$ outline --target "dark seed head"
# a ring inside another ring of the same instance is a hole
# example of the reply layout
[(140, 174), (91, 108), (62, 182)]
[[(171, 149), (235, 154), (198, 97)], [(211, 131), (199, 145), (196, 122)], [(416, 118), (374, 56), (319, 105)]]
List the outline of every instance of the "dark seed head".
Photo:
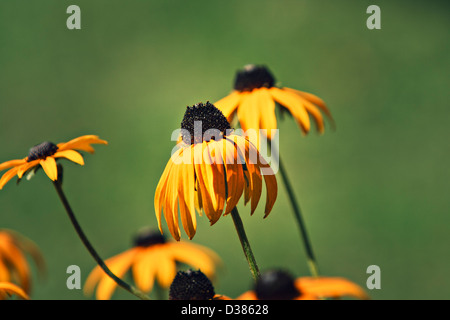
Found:
[(206, 104), (198, 103), (191, 107), (188, 106), (181, 124), (183, 142), (187, 144), (201, 143), (203, 140), (208, 141), (211, 139), (217, 139), (221, 136), (225, 135), (226, 130), (231, 128), (229, 123), (223, 113), (212, 104), (208, 102)]
[(49, 156), (55, 154), (58, 149), (58, 147), (54, 144), (50, 142), (44, 142), (31, 148), (28, 155), (27, 162), (28, 162), (39, 159), (44, 159)]
[(146, 247), (157, 244), (164, 244), (166, 241), (165, 237), (158, 231), (154, 230), (150, 228), (144, 228), (140, 230), (139, 230), (135, 237), (134, 238), (134, 246)]
[(179, 271), (176, 275), (170, 287), (169, 294), (169, 300), (211, 300), (215, 296), (215, 292), (211, 282), (201, 271), (196, 271), (189, 270), (185, 271)]
[(258, 88), (264, 87), (269, 88), (275, 86), (275, 79), (269, 70), (264, 66), (250, 65), (246, 65), (243, 70), (239, 70), (236, 75), (234, 89), (242, 92), (245, 91), (251, 91)]
[(294, 278), (288, 273), (284, 271), (278, 270), (274, 270), (263, 273), (260, 278), (257, 282), (255, 286), (255, 292), (259, 300), (291, 300), (296, 297), (300, 295), (299, 291), (295, 286), (294, 282)]

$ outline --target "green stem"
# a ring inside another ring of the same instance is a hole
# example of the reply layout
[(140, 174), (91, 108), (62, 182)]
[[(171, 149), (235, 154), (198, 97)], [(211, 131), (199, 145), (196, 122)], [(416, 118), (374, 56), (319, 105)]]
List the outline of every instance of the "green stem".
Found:
[[(302, 239), (307, 257), (308, 266), (313, 277), (318, 277), (319, 275), (318, 266), (312, 247), (306, 228), (306, 225), (303, 219), (300, 207), (297, 201), (291, 184), (288, 177), (287, 172), (281, 160), (281, 156), (279, 155), (278, 151), (276, 151), (278, 155), (279, 169), (283, 181), (293, 210), (295, 218), (299, 227)], [(270, 140), (268, 140), (270, 148), (272, 147)]]
[(238, 211), (236, 207), (234, 207), (231, 213), (232, 218), (240, 240), (245, 256), (249, 265), (250, 270), (254, 279), (255, 280), (259, 279), (260, 275), (260, 271), (259, 270), (249, 242), (245, 232), (243, 224)]
[(150, 300), (150, 298), (142, 292), (134, 287), (125, 282), (119, 278), (109, 269), (93, 247), (87, 238), (77, 220), (61, 187), (61, 184), (58, 180), (53, 182), (53, 184), (64, 207), (78, 235), (87, 249), (93, 257), (97, 263), (110, 278), (115, 281), (118, 285), (131, 293), (137, 297), (143, 300)]

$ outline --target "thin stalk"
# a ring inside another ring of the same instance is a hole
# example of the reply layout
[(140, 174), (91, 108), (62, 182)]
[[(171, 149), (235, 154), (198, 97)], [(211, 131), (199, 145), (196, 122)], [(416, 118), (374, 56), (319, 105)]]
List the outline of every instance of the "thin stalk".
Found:
[(301, 210), (294, 193), (293, 188), (289, 180), (287, 172), (281, 160), (281, 156), (278, 154), (278, 150), (273, 150), (272, 145), (270, 140), (268, 140), (273, 155), (275, 151), (278, 155), (279, 170), (289, 198), (293, 211), (296, 220), (299, 228), (302, 240), (307, 257), (308, 266), (310, 270), (311, 275), (315, 277), (319, 276), (318, 264), (317, 263), (307, 231), (305, 223), (303, 219)]
[(136, 288), (130, 285), (119, 278), (109, 269), (93, 247), (88, 239), (84, 233), (75, 216), (65, 195), (61, 186), (61, 184), (58, 180), (53, 182), (53, 184), (64, 207), (78, 235), (89, 252), (95, 260), (99, 266), (103, 269), (105, 273), (121, 287), (137, 297), (143, 300), (151, 300), (148, 296)]
[(238, 211), (236, 207), (232, 209), (231, 215), (243, 249), (246, 258), (249, 265), (250, 270), (254, 279), (255, 280), (259, 279), (260, 275), (260, 271), (259, 270), (254, 256), (249, 242), (245, 232), (243, 224)]

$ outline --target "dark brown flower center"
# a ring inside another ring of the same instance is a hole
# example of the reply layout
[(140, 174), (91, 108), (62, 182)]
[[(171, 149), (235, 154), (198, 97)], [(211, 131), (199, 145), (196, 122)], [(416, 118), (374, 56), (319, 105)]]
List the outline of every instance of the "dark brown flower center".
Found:
[(183, 140), (186, 144), (191, 144), (200, 143), (204, 141), (208, 141), (211, 139), (219, 139), (219, 136), (225, 135), (226, 130), (231, 128), (229, 123), (223, 113), (212, 104), (208, 102), (206, 104), (198, 103), (191, 107), (188, 106), (181, 124), (182, 133), (181, 133)]
[(179, 271), (176, 275), (170, 287), (169, 294), (169, 300), (211, 300), (215, 296), (215, 292), (211, 282), (201, 271), (196, 271), (189, 270), (185, 271)]
[(28, 162), (39, 159), (44, 159), (49, 156), (55, 154), (58, 149), (56, 145), (51, 142), (44, 142), (40, 144), (33, 147), (29, 150), (29, 153), (27, 158), (27, 162)]
[(284, 271), (278, 270), (274, 270), (263, 273), (260, 278), (257, 282), (255, 286), (255, 292), (259, 300), (291, 300), (296, 297), (300, 295), (299, 290), (295, 287), (294, 278), (288, 273)]
[(140, 230), (134, 238), (134, 246), (146, 247), (157, 244), (164, 244), (166, 241), (165, 237), (158, 231), (152, 230), (154, 229), (149, 229), (145, 228), (145, 229)]
[(269, 70), (264, 66), (250, 65), (246, 65), (244, 69), (237, 72), (235, 80), (234, 89), (242, 92), (245, 91), (251, 91), (258, 88), (264, 87), (269, 88), (275, 86), (275, 79)]

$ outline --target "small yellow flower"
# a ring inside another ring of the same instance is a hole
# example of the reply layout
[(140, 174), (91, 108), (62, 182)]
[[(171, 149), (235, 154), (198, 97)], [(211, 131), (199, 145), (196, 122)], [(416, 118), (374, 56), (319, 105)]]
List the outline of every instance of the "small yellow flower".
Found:
[[(188, 238), (192, 239), (196, 231), (196, 210), (200, 215), (203, 210), (212, 225), (217, 222), (222, 214), (227, 215), (234, 209), (244, 193), (245, 203), (251, 201), (251, 215), (255, 210), (261, 197), (262, 187), (262, 177), (264, 177), (267, 193), (265, 211), (265, 218), (270, 213), (277, 196), (277, 184), (275, 176), (270, 167), (260, 155), (256, 147), (245, 137), (234, 134), (227, 120), (219, 110), (209, 103), (200, 103), (187, 108), (181, 125), (182, 131), (182, 140), (178, 145), (179, 149), (172, 155), (160, 179), (155, 193), (154, 204), (159, 227), (162, 233), (161, 218), (162, 210), (170, 232), (176, 240), (180, 240), (180, 230), (178, 220), (178, 206), (180, 211), (181, 221)], [(201, 133), (197, 134), (195, 127), (198, 122), (202, 124)], [(212, 130), (216, 133), (214, 137), (208, 137), (207, 133)]]
[(16, 175), (17, 175), (20, 180), (26, 172), (38, 166), (42, 167), (47, 175), (52, 181), (56, 181), (58, 177), (58, 172), (56, 163), (56, 159), (61, 158), (65, 158), (80, 165), (84, 165), (84, 160), (80, 153), (74, 150), (85, 151), (93, 154), (94, 150), (91, 144), (107, 144), (107, 141), (99, 139), (96, 135), (86, 135), (77, 138), (65, 143), (60, 143), (56, 145), (50, 142), (44, 142), (31, 148), (27, 157), (21, 159), (11, 160), (0, 164), (0, 171), (11, 168), (0, 178), (0, 191), (4, 186), (4, 185)]
[(9, 296), (14, 294), (18, 296), (23, 299), (28, 300), (30, 299), (23, 289), (12, 283), (8, 282), (0, 282), (0, 300), (6, 300)]
[(331, 115), (323, 100), (313, 94), (285, 87), (280, 88), (275, 85), (275, 79), (269, 70), (265, 66), (248, 65), (242, 70), (238, 71), (235, 80), (234, 90), (228, 95), (215, 103), (216, 107), (220, 109), (230, 123), (236, 114), (243, 130), (253, 129), (256, 130), (263, 129), (267, 130), (267, 138), (272, 139), (272, 130), (277, 128), (277, 121), (275, 113), (276, 103), (278, 103), (282, 111), (287, 110), (297, 121), (303, 133), (307, 134), (310, 130), (311, 125), (309, 115), (313, 117), (320, 133), (324, 133), (324, 121), (321, 111), (324, 113), (332, 120)]
[(287, 272), (280, 270), (272, 270), (261, 274), (260, 278), (256, 283), (254, 289), (246, 292), (239, 296), (236, 300), (319, 300), (325, 298), (334, 298), (351, 297), (365, 300), (369, 298), (362, 288), (350, 281), (344, 278), (332, 277), (302, 277), (295, 279)]
[[(177, 263), (181, 263), (195, 267), (200, 269), (210, 277), (214, 277), (216, 266), (222, 263), (216, 253), (206, 247), (191, 243), (181, 242), (166, 241), (165, 237), (157, 231), (143, 229), (137, 236), (134, 241), (134, 246), (130, 249), (106, 260), (105, 263), (112, 272), (118, 277), (123, 277), (128, 270), (131, 270), (133, 278), (138, 288), (144, 292), (150, 292), (154, 287), (155, 279), (161, 288), (168, 288), (176, 275)], [(90, 274), (87, 279), (85, 284), (84, 291), (87, 295), (91, 294), (98, 283), (96, 298), (100, 300), (106, 300), (110, 299), (117, 285), (109, 276), (108, 277), (98, 265)]]
[(37, 246), (32, 241), (20, 234), (11, 230), (2, 229), (0, 232), (0, 282), (17, 283), (24, 292), (30, 293), (31, 285), (31, 274), (29, 265), (26, 258), (25, 254), (30, 254), (39, 269), (43, 274), (45, 271), (45, 265), (44, 260)]

